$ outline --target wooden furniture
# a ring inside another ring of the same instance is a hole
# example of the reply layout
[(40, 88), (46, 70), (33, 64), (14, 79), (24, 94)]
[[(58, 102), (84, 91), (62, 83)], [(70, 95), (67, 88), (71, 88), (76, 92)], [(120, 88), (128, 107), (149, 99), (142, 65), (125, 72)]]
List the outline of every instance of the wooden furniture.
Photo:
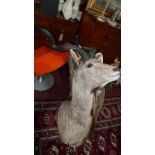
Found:
[(80, 25), (79, 34), (79, 41), (82, 46), (93, 47), (99, 50), (103, 51), (104, 58), (104, 62), (109, 63), (113, 63), (113, 61), (117, 56), (121, 61), (121, 30), (110, 26), (106, 23), (102, 21), (99, 21), (96, 17), (92, 15), (87, 12), (85, 12), (82, 17)]
[[(79, 28), (79, 23), (78, 21), (74, 21), (70, 20), (69, 21), (65, 20), (62, 16), (53, 16), (46, 13), (42, 12), (38, 9), (36, 9), (34, 13), (34, 20), (35, 26), (42, 27), (48, 29), (53, 35), (57, 43), (62, 42), (66, 43), (67, 42), (72, 42), (73, 39), (77, 32), (78, 26)], [(40, 38), (38, 37), (37, 39), (41, 39), (41, 36)]]
[[(79, 42), (82, 46), (93, 47), (103, 52), (104, 56), (104, 62), (109, 63), (113, 63), (114, 59), (118, 56), (120, 62), (121, 60), (121, 30), (110, 26), (107, 23), (97, 20), (97, 18), (86, 11), (83, 14), (82, 18), (80, 22), (71, 20), (67, 21), (61, 16), (55, 17), (50, 15), (46, 13), (44, 13), (38, 10), (35, 10), (34, 16), (34, 22), (36, 26), (39, 26), (48, 29), (53, 35), (56, 40), (57, 43), (61, 42), (65, 43), (68, 42), (72, 42), (76, 34), (80, 35), (79, 36)], [(35, 42), (37, 40), (38, 44), (47, 45), (48, 43), (48, 39), (43, 39), (42, 37), (38, 36), (38, 38), (35, 38)], [(60, 40), (60, 37), (62, 33), (63, 35), (63, 40)]]

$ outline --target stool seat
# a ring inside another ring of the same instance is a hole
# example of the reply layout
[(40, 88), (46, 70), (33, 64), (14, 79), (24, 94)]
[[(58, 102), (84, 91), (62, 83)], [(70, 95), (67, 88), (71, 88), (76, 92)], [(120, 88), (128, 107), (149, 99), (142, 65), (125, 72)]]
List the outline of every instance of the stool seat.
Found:
[(69, 51), (66, 51), (60, 52), (56, 50), (45, 47), (40, 47), (42, 48), (35, 49), (34, 52), (34, 74), (37, 75), (43, 75), (48, 74), (54, 71), (55, 71), (64, 65), (68, 60), (69, 55)]

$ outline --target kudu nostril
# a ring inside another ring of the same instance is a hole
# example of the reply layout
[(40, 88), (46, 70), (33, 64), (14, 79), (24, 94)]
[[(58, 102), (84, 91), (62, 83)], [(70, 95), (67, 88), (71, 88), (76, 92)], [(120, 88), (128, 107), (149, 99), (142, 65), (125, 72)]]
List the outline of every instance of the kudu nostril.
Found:
[(114, 68), (113, 71), (120, 71), (120, 68), (118, 67), (116, 68)]

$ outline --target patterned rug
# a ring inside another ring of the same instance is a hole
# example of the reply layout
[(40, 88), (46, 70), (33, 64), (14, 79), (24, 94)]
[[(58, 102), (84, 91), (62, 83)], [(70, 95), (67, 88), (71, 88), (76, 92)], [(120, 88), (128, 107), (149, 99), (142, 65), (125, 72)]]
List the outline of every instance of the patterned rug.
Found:
[(44, 102), (37, 101), (35, 102), (34, 111), (35, 109), (34, 118), (34, 124), (35, 132), (34, 130), (35, 140), (35, 146), (34, 151), (35, 151), (34, 155), (120, 155), (121, 153), (121, 98), (119, 97), (111, 97), (105, 99), (105, 103), (103, 108), (98, 119), (94, 133), (91, 139), (87, 141), (82, 145), (76, 148), (72, 146), (66, 145), (60, 142), (57, 129), (56, 118), (56, 113), (62, 101), (51, 102), (50, 100), (49, 102), (43, 101)]

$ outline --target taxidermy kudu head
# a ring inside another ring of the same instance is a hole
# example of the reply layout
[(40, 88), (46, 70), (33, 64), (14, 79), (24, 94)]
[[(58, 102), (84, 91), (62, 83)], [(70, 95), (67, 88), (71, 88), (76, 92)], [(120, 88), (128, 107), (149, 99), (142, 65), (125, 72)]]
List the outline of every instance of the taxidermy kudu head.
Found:
[(77, 51), (75, 50), (71, 50), (71, 59), (68, 61), (73, 61), (68, 63), (70, 63), (70, 69), (72, 66), (72, 70), (70, 70), (71, 77), (73, 80), (73, 82), (71, 78), (71, 82), (73, 84), (74, 80), (77, 84), (77, 82), (81, 82), (84, 83), (86, 89), (88, 89), (92, 90), (96, 88), (102, 88), (109, 83), (118, 80), (120, 77), (120, 72), (118, 67), (106, 64), (103, 63), (103, 57), (102, 53), (95, 53), (92, 48), (92, 51), (91, 49), (89, 54), (84, 51), (84, 50), (81, 49)]
[(104, 87), (109, 83), (118, 80), (120, 77), (120, 71), (114, 66), (109, 65), (103, 63), (103, 55), (100, 53), (95, 54), (94, 57), (90, 56), (84, 49), (80, 48), (75, 48), (77, 49), (70, 50), (71, 57), (70, 66), (72, 63), (72, 68), (71, 70), (72, 74), (71, 81), (72, 89), (71, 93), (72, 97), (71, 101), (66, 101), (62, 103), (58, 111), (57, 120), (59, 136), (63, 143), (73, 145), (80, 146), (78, 145), (82, 144), (83, 140), (88, 137), (91, 131), (91, 129), (93, 125), (94, 117), (93, 119), (92, 111), (94, 100), (95, 95), (94, 94), (94, 90), (97, 90), (97, 96), (101, 93), (100, 89)]

